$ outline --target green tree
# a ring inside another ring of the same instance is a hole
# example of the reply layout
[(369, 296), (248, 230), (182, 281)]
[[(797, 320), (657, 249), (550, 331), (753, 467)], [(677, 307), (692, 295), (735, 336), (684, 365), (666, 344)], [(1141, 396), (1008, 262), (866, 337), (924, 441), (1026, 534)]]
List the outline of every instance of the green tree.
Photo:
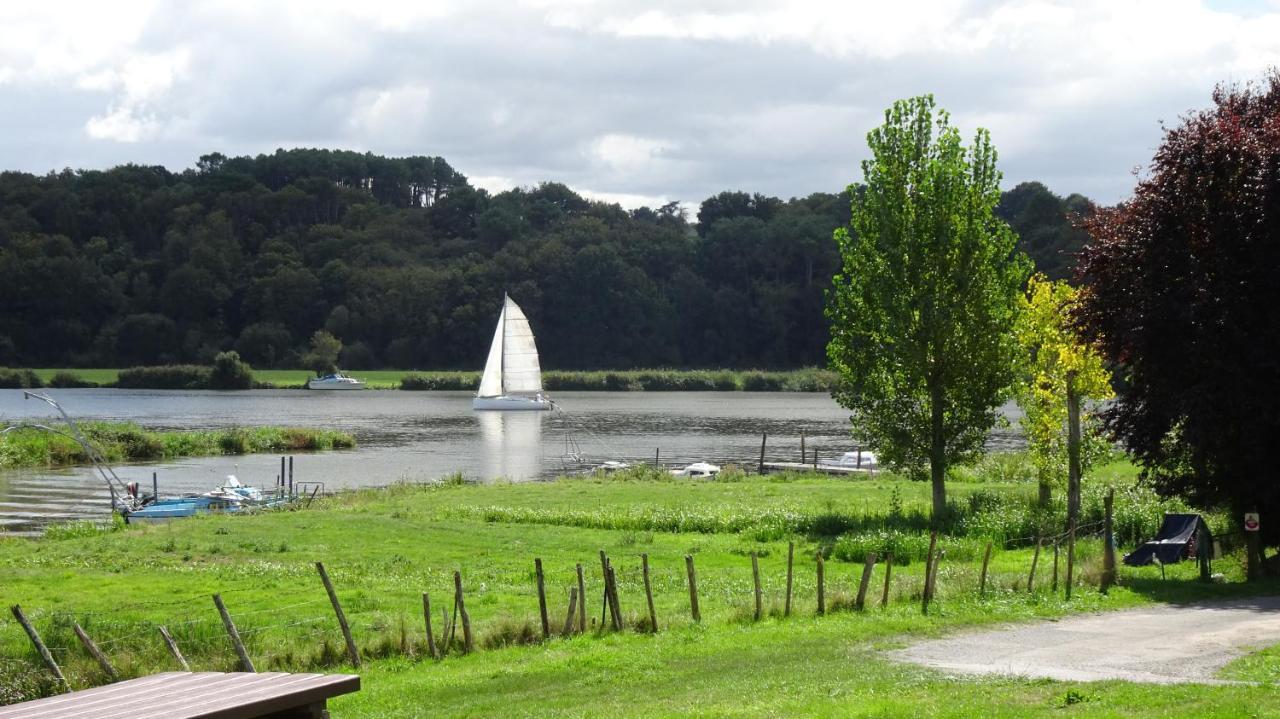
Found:
[(931, 479), (934, 517), (941, 518), (946, 511), (945, 477), (948, 466), (973, 460), (979, 453), (1016, 376), (1017, 343), (1012, 331), (1022, 286), (1030, 272), (1029, 261), (1015, 250), (1016, 236), (992, 211), (1000, 197), (995, 150), (986, 131), (980, 129), (967, 149), (945, 111), (936, 112), (932, 95), (896, 102), (886, 113), (886, 122), (867, 136), (873, 158), (862, 163), (866, 188), (850, 188), (853, 216), (849, 227), (835, 231), (843, 266), (827, 299), (832, 338), (828, 346), (829, 363), (842, 377), (834, 397), (853, 412), (854, 431), (873, 447), (889, 466), (923, 479), (926, 465)]
[(342, 350), (342, 342), (333, 335), (324, 330), (317, 330), (311, 338), (311, 348), (304, 358), (304, 363), (318, 375), (331, 374), (337, 370), (337, 360)]
[(253, 385), (253, 376), (251, 367), (246, 363), (242, 361), (238, 353), (234, 351), (228, 351), (217, 354), (213, 361), (209, 382), (209, 388), (214, 389), (251, 389)]
[[(1038, 273), (1030, 279), (1026, 294), (1021, 298), (1016, 333), (1023, 352), (1023, 377), (1015, 387), (1017, 400), (1024, 413), (1021, 423), (1028, 442), (1029, 454), (1036, 467), (1042, 506), (1049, 503), (1052, 486), (1061, 484), (1068, 475), (1069, 401), (1109, 399), (1112, 395), (1110, 371), (1105, 367), (1099, 354), (1089, 345), (1082, 343), (1070, 324), (1069, 312), (1077, 300), (1078, 291), (1063, 281), (1052, 281)], [(1085, 470), (1108, 449), (1100, 421), (1095, 414), (1086, 410), (1082, 418), (1081, 472)], [(1078, 508), (1078, 491), (1073, 491), (1068, 501), (1072, 508)]]

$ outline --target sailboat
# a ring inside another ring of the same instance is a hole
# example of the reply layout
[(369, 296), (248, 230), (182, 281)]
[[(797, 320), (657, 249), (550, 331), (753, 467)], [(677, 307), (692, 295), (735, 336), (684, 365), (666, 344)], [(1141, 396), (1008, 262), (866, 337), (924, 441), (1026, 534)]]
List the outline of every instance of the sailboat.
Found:
[(533, 333), (524, 314), (518, 305), (504, 293), (504, 301), (478, 392), (473, 400), (473, 410), (550, 410), (554, 404), (543, 394), (539, 361)]

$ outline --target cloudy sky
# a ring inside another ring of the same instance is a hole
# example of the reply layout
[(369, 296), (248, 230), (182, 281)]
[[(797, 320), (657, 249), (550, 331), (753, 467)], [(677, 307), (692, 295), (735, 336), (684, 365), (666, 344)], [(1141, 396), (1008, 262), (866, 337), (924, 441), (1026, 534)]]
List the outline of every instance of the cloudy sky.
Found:
[(1037, 178), (1059, 193), (1081, 192), (1107, 203), (1123, 199), (1160, 138), (1160, 125), (1207, 103), (1215, 82), (1257, 80), (1269, 66), (1280, 66), (1280, 0), (856, 1), (655, 0), (647, 3), (576, 0), (379, 2), (375, 0), (271, 2), (61, 2), (20, 0), (0, 5), (0, 169), (104, 168), (127, 162), (189, 168), (202, 153), (256, 154), (282, 147), (346, 148), (389, 155), (440, 155), (482, 187), (497, 190), (551, 180), (628, 207), (677, 200), (694, 203), (721, 190), (738, 189), (788, 197), (838, 189), (860, 177), (866, 134), (894, 99), (931, 91), (967, 136), (979, 125), (991, 129), (1008, 185)]

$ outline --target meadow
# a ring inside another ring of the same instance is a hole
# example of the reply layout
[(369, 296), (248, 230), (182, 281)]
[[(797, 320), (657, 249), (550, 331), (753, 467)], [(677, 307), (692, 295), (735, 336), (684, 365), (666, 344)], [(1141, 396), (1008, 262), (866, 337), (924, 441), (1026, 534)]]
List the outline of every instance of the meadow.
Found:
[[(0, 539), (4, 600), (24, 607), (77, 688), (102, 683), (106, 678), (74, 639), (73, 621), (96, 639), (124, 677), (177, 668), (157, 630), (166, 625), (195, 669), (232, 670), (237, 663), (210, 598), (220, 592), (259, 670), (350, 670), (340, 633), (313, 563), (322, 561), (333, 580), (363, 657), (361, 693), (331, 703), (335, 716), (565, 715), (809, 715), (1024, 716), (1029, 715), (1164, 716), (1176, 709), (1207, 717), (1280, 712), (1273, 689), (1240, 686), (1178, 688), (1008, 680), (956, 680), (884, 659), (878, 650), (961, 627), (1198, 598), (1280, 590), (1274, 583), (1247, 587), (1233, 558), (1214, 563), (1227, 584), (1200, 585), (1190, 564), (1170, 566), (1163, 581), (1156, 569), (1122, 569), (1121, 584), (1105, 596), (1096, 589), (1102, 549), (1095, 529), (1082, 530), (1074, 597), (1052, 591), (1049, 555), (1042, 553), (1034, 592), (1026, 591), (1033, 540), (1019, 534), (1035, 516), (1032, 485), (985, 480), (956, 483), (934, 606), (921, 615), (922, 561), (912, 548), (923, 535), (929, 487), (885, 474), (872, 479), (840, 480), (809, 475), (729, 476), (711, 483), (680, 480), (642, 471), (523, 484), (470, 484), (459, 479), (337, 494), (308, 509), (243, 516), (209, 516), (166, 525), (127, 528), (59, 527), (40, 540)], [(0, 702), (54, 690), (21, 629), (7, 617), (0, 620)], [(460, 631), (443, 661), (427, 657), (421, 594), (430, 593), (437, 636), (451, 606), (454, 570), (460, 572), (477, 650), (463, 655)], [(587, 632), (542, 640), (533, 560), (544, 566), (553, 636), (561, 630), (578, 563), (585, 574)], [(1137, 517), (1135, 532), (1153, 531), (1168, 504), (1132, 489), (1133, 468), (1122, 462), (1105, 467), (1096, 483), (1117, 485), (1117, 507)], [(874, 571), (872, 599), (862, 613), (851, 609), (863, 553), (896, 547), (887, 605), (880, 607), (884, 565)], [(607, 552), (616, 570), (625, 630), (604, 631), (599, 550)], [(695, 561), (702, 621), (691, 619), (684, 556)], [(649, 626), (640, 555), (648, 555), (658, 632)], [(751, 555), (760, 561), (764, 617), (755, 622)], [(793, 612), (784, 617), (788, 546), (794, 548)], [(825, 556), (825, 614), (817, 615), (816, 555)], [(978, 593), (980, 563), (987, 541), (994, 546), (985, 596)]]

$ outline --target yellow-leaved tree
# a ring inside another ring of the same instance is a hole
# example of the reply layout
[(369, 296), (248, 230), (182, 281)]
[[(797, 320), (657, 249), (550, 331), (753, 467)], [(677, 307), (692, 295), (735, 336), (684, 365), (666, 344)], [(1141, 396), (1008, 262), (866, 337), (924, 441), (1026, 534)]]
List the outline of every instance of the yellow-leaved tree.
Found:
[[(1021, 423), (1028, 442), (1028, 450), (1037, 471), (1042, 506), (1049, 503), (1052, 486), (1068, 482), (1068, 516), (1077, 516), (1080, 501), (1078, 479), (1087, 467), (1108, 451), (1100, 420), (1094, 411), (1098, 402), (1112, 397), (1111, 374), (1096, 351), (1080, 339), (1069, 324), (1069, 311), (1077, 297), (1077, 290), (1064, 282), (1050, 280), (1038, 272), (1030, 278), (1015, 327), (1016, 336), (1023, 350), (1024, 368), (1023, 379), (1016, 388), (1017, 400), (1024, 413)], [(1081, 430), (1077, 442), (1072, 442), (1072, 412), (1079, 414), (1077, 425)]]

